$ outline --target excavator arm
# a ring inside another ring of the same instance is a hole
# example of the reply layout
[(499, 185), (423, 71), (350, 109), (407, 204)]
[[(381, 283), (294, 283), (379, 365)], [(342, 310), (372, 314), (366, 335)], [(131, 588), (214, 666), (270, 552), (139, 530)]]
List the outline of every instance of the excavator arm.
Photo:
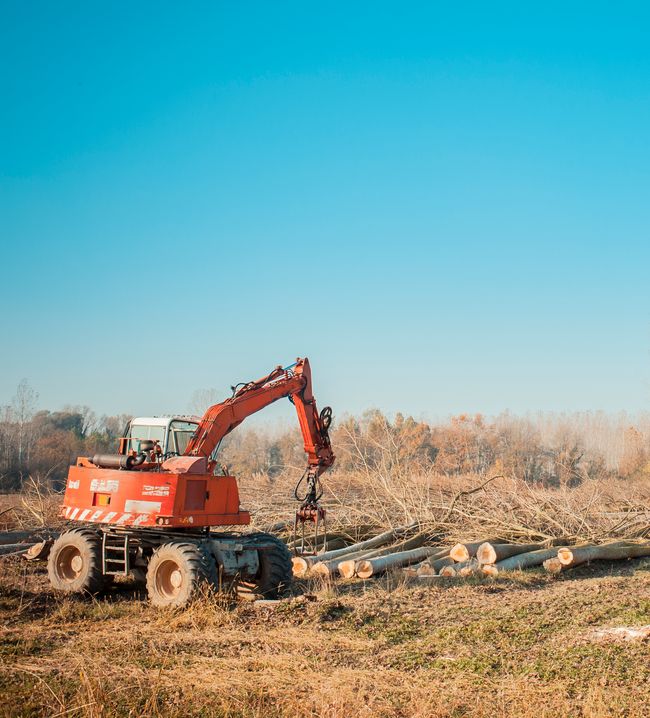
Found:
[[(308, 358), (298, 359), (294, 365), (284, 368), (279, 366), (266, 376), (258, 380), (234, 387), (232, 397), (208, 408), (184, 452), (184, 456), (209, 458), (225, 436), (238, 426), (243, 420), (283, 397), (289, 397), (296, 409), (308, 462), (307, 473), (316, 479), (333, 464), (334, 458), (328, 433), (331, 417), (331, 410), (328, 406), (319, 414), (312, 390), (311, 372)], [(210, 471), (215, 467), (209, 464)]]

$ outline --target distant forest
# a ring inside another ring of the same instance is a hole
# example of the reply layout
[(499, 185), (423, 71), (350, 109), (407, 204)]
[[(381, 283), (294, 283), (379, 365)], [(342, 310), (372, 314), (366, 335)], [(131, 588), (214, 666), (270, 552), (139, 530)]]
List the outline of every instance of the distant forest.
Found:
[[(376, 409), (357, 417), (347, 416), (335, 417), (331, 435), (337, 458), (334, 472), (365, 470), (390, 471), (393, 466), (408, 467), (414, 472), (425, 470), (449, 477), (473, 474), (497, 473), (515, 476), (539, 486), (576, 486), (589, 479), (618, 478), (650, 478), (650, 416), (610, 415), (598, 412), (567, 414), (542, 414), (520, 417), (505, 413), (489, 419), (479, 415), (452, 416), (446, 424), (432, 425), (401, 414), (389, 417)], [(130, 415), (98, 416), (87, 406), (68, 406), (59, 411), (37, 410), (37, 393), (23, 380), (9, 405), (0, 407), (0, 491), (17, 491), (30, 476), (60, 488), (70, 463), (79, 455), (89, 456), (99, 451), (114, 451)], [(220, 453), (221, 463), (240, 477), (262, 475), (271, 481), (287, 469), (302, 470), (305, 462), (299, 431), (250, 428), (239, 427), (225, 442)]]

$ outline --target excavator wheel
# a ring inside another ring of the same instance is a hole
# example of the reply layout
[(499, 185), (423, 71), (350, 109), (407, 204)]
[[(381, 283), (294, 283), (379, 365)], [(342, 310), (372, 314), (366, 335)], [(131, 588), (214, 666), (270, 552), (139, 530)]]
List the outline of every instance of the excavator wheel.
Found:
[(67, 593), (98, 593), (105, 587), (105, 578), (102, 571), (101, 538), (96, 532), (89, 529), (77, 528), (68, 531), (60, 535), (53, 543), (48, 558), (48, 575), (52, 586), (55, 590)]
[(258, 551), (260, 568), (254, 581), (240, 581), (237, 586), (237, 593), (239, 598), (245, 600), (253, 600), (258, 598), (277, 599), (289, 587), (292, 581), (292, 566), (291, 555), (285, 543), (275, 536), (268, 534), (258, 534), (257, 537), (263, 538), (264, 543), (271, 544), (271, 548)]
[(176, 608), (184, 606), (194, 598), (202, 588), (216, 589), (218, 582), (218, 576), (214, 556), (204, 548), (196, 544), (181, 542), (169, 542), (158, 547), (149, 560), (146, 577), (147, 592), (152, 605), (158, 607), (171, 607)]

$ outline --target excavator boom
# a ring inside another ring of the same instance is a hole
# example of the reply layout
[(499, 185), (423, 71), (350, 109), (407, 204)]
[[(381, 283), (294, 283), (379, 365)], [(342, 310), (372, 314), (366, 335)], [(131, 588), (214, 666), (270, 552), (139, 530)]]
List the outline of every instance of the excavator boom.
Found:
[(239, 425), (243, 420), (283, 397), (289, 397), (296, 410), (303, 438), (304, 448), (308, 458), (308, 469), (318, 476), (333, 464), (334, 458), (328, 433), (331, 416), (329, 406), (320, 415), (313, 395), (309, 360), (305, 358), (297, 360), (294, 365), (284, 368), (279, 366), (265, 377), (233, 388), (233, 396), (208, 408), (184, 452), (184, 456), (209, 458), (218, 447), (223, 438)]

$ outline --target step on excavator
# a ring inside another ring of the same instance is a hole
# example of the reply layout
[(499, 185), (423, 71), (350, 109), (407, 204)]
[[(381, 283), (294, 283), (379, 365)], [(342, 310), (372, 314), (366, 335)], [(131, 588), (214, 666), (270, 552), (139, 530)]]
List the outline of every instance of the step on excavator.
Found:
[(235, 589), (240, 596), (275, 598), (290, 584), (292, 577), (291, 555), (285, 543), (273, 534), (236, 530), (250, 523), (250, 513), (240, 507), (237, 480), (217, 463), (217, 452), (223, 439), (249, 416), (286, 396), (296, 409), (309, 463), (294, 492), (301, 503), (294, 520), (294, 544), (305, 548), (304, 533), (306, 524), (313, 524), (316, 540), (325, 527), (325, 510), (319, 503), (322, 493), (320, 477), (335, 462), (328, 431), (333, 417), (330, 406), (319, 412), (312, 391), (311, 371), (307, 357), (286, 368), (278, 367), (261, 379), (232, 387), (232, 397), (208, 408), (202, 418), (182, 416), (131, 419), (119, 443), (118, 453), (80, 457), (69, 470), (61, 514), (71, 526), (54, 541), (49, 552), (48, 573), (53, 589), (66, 593), (99, 593), (116, 576), (130, 574), (145, 583), (150, 602), (157, 607), (181, 607), (205, 587), (220, 590)]

